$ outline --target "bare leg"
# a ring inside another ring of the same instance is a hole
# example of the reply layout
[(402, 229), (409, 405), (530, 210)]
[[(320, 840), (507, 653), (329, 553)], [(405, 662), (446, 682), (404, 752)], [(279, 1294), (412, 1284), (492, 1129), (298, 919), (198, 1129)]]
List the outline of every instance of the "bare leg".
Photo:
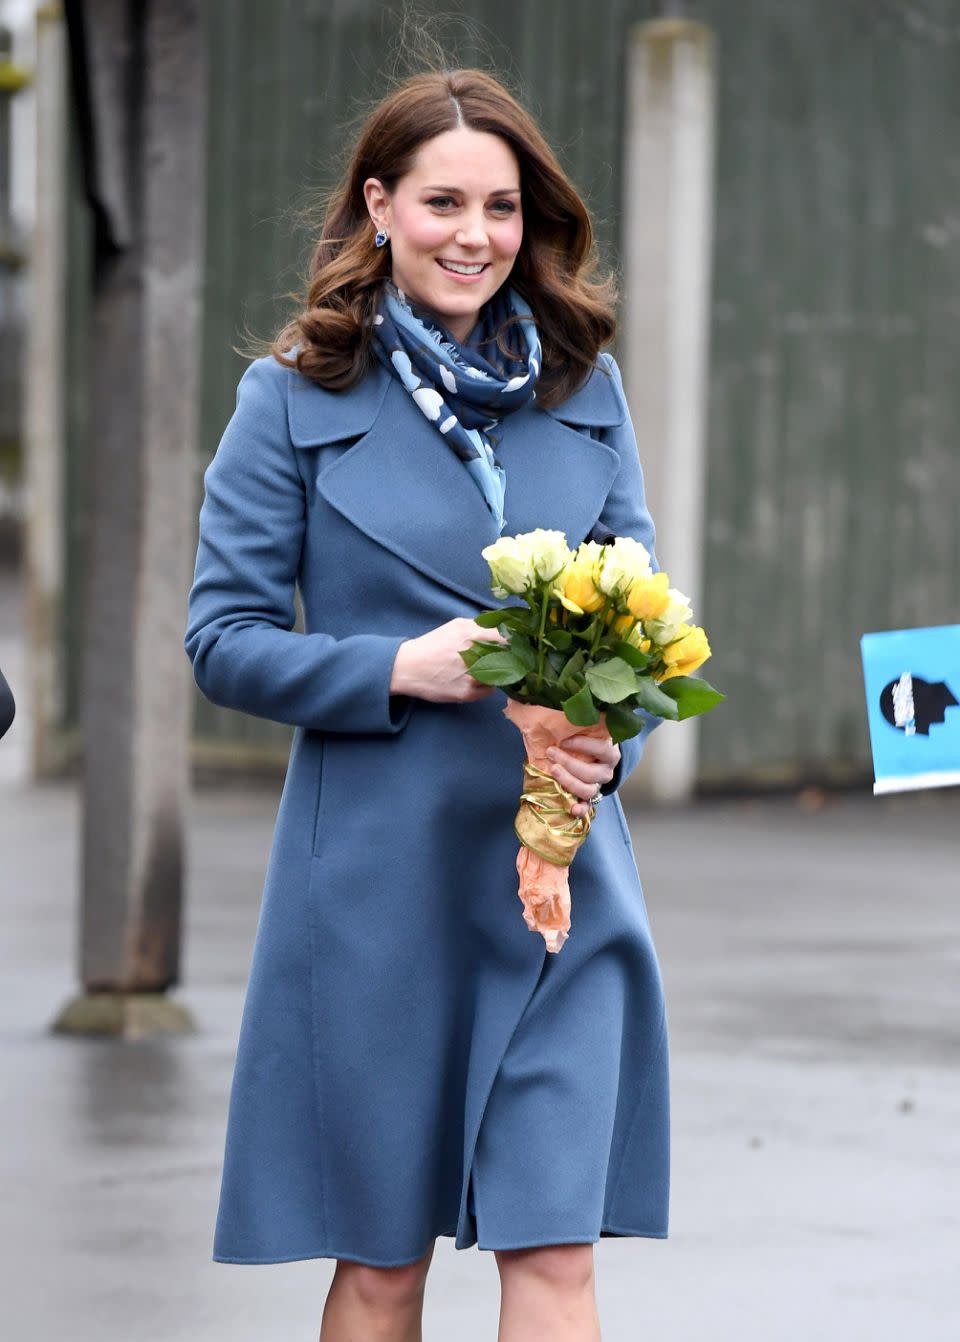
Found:
[(435, 1247), (435, 1240), (424, 1256), (415, 1263), (399, 1267), (375, 1267), (339, 1259), (324, 1306), (319, 1342), (422, 1342), (422, 1315), (426, 1277)]
[(501, 1283), (500, 1321), (497, 1342), (600, 1342), (601, 1334), (596, 1302), (592, 1243), (547, 1246), (495, 1252)]

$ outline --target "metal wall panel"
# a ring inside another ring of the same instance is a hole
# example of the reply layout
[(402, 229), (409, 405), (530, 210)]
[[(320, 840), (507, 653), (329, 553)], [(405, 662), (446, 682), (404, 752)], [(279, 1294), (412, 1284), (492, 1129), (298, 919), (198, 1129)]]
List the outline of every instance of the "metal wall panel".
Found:
[(764, 4), (700, 0), (688, 12), (715, 28), (719, 49), (718, 157), (704, 617), (717, 651), (708, 673), (731, 692), (730, 700), (703, 722), (701, 777), (707, 783), (863, 778), (870, 768), (858, 642), (863, 631), (960, 621), (960, 381), (956, 374), (960, 304), (960, 15), (955, 4), (892, 0), (764, 0)]

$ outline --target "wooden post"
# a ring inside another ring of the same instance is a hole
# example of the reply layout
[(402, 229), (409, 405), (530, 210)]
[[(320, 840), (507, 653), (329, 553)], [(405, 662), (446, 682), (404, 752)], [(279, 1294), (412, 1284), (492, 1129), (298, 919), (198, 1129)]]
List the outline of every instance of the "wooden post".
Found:
[(179, 979), (184, 812), (188, 792), (189, 674), (181, 648), (188, 585), (198, 384), (203, 237), (205, 64), (200, 0), (155, 0), (141, 7), (118, 0), (90, 0), (69, 11), (74, 70), (80, 56), (87, 72), (92, 129), (86, 176), (98, 219), (92, 346), (93, 403), (90, 532), (83, 677), (84, 814), (81, 976), (85, 993), (62, 1012), (55, 1029), (132, 1034), (189, 1028), (189, 1016), (163, 996)]
[(63, 714), (63, 656), (59, 639), (64, 576), (64, 464), (66, 393), (63, 378), (49, 375), (62, 366), (66, 300), (67, 64), (64, 19), (59, 4), (39, 6), (36, 17), (36, 207), (28, 271), (30, 320), (26, 324), (24, 423), (24, 470), (27, 503), (24, 551), (26, 576), (28, 644), (27, 671), (30, 771), (34, 778), (60, 773), (63, 763), (58, 730)]
[[(681, 19), (662, 19), (633, 26), (628, 49), (623, 266), (624, 383), (643, 461), (649, 505), (657, 527), (657, 556), (675, 586), (691, 596), (696, 617), (702, 615), (703, 502), (706, 478), (705, 434), (713, 204), (714, 52), (710, 31), (699, 24)], [(636, 791), (657, 800), (674, 801), (690, 797), (696, 780), (698, 724), (696, 718), (682, 724), (664, 724), (650, 739), (636, 774)]]

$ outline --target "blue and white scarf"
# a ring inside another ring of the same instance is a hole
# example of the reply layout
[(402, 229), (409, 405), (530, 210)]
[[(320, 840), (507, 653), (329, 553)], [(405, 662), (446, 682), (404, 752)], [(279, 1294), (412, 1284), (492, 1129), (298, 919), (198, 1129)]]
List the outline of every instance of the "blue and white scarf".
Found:
[[(540, 343), (530, 307), (514, 290), (501, 288), (482, 308), (469, 344), (460, 345), (424, 308), (411, 302), (390, 280), (386, 280), (373, 324), (373, 349), (381, 363), (402, 382), (425, 417), (437, 428), (473, 477), (502, 532), (504, 524), (505, 473), (495, 454), (495, 431), (502, 416), (524, 407), (535, 398), (535, 386), (541, 365)], [(522, 319), (510, 325), (508, 341), (518, 326), (527, 349), (524, 357), (505, 356), (496, 343), (497, 332), (512, 314)]]

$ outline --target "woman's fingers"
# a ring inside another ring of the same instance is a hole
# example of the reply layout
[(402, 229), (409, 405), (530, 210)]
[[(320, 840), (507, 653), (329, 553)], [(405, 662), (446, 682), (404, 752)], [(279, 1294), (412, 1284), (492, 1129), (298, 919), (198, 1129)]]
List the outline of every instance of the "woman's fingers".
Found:
[[(568, 791), (585, 799), (595, 795), (598, 785), (609, 781), (613, 775), (613, 768), (601, 762), (573, 761), (558, 748), (553, 748), (548, 753), (551, 760), (551, 772), (558, 782)], [(559, 753), (553, 754), (554, 749)]]
[(551, 746), (547, 752), (548, 756), (564, 765), (567, 769), (589, 781), (594, 775), (588, 771), (593, 769), (599, 764), (609, 771), (599, 780), (605, 782), (611, 776), (620, 758), (619, 746), (608, 739), (568, 737), (562, 746)]
[[(586, 815), (589, 811), (588, 799), (596, 795), (598, 786), (611, 780), (620, 757), (619, 747), (610, 738), (584, 737), (571, 736), (565, 740), (564, 747), (550, 747), (547, 752), (550, 762), (551, 772), (559, 784), (575, 796), (584, 799), (572, 806), (571, 813), (576, 816)], [(573, 754), (569, 747), (577, 745), (577, 754)], [(588, 760), (583, 759), (582, 755), (589, 753), (592, 757)]]
[(610, 737), (602, 738), (594, 736), (582, 736), (572, 735), (565, 739), (562, 747), (557, 748), (568, 752), (572, 750), (580, 754), (586, 754), (592, 758), (604, 760), (613, 759), (619, 759), (619, 747), (615, 745)]

